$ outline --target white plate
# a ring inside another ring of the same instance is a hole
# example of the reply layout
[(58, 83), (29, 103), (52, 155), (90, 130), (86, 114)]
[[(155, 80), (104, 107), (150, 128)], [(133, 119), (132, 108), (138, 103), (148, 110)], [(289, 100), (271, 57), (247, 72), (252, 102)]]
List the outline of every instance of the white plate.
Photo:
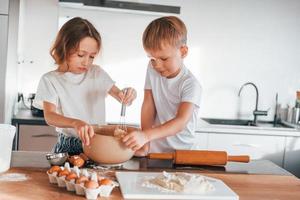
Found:
[(163, 192), (156, 188), (150, 188), (141, 186), (146, 177), (155, 177), (162, 172), (116, 172), (116, 176), (118, 180), (122, 194), (125, 199), (184, 199), (217, 200), (237, 200), (239, 199), (238, 195), (231, 190), (225, 183), (218, 179), (207, 177), (207, 179), (215, 186), (215, 191), (203, 194), (189, 194), (177, 192)]

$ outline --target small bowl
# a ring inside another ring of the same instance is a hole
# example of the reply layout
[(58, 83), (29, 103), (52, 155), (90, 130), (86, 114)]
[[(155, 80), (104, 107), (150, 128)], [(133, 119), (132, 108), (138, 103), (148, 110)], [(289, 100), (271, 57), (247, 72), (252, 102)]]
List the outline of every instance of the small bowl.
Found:
[(67, 160), (69, 156), (68, 157), (68, 153), (48, 153), (47, 155), (46, 153), (46, 158), (51, 165), (63, 165)]

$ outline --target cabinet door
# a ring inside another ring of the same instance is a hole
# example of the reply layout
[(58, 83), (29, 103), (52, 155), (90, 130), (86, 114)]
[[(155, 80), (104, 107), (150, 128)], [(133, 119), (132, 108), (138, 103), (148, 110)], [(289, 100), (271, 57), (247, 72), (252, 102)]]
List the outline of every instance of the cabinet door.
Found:
[(208, 148), (211, 150), (216, 150), (227, 151), (228, 155), (249, 155), (251, 160), (260, 159), (270, 160), (280, 166), (283, 166), (283, 160), (285, 144), (285, 137), (277, 136), (269, 136), (253, 135), (231, 134), (226, 134), (210, 133), (208, 137)]
[(48, 126), (27, 125), (20, 125), (19, 132), (19, 150), (26, 151), (43, 151), (50, 152), (57, 141), (57, 134), (54, 127)]
[(287, 137), (286, 141), (286, 145), (284, 161), (284, 168), (293, 174), (298, 177), (300, 177), (300, 138), (298, 137)]
[(8, 15), (9, 7), (9, 0), (0, 0), (0, 15)]

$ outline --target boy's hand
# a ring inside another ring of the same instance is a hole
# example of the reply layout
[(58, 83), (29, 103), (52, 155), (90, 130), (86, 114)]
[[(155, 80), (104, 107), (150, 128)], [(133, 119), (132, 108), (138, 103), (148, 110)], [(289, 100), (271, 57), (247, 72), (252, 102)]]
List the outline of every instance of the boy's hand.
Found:
[(91, 125), (88, 124), (83, 121), (79, 120), (74, 120), (73, 125), (73, 126), (81, 140), (84, 145), (90, 145), (90, 140), (94, 135), (94, 131)]
[(142, 157), (147, 156), (147, 155), (149, 151), (150, 146), (149, 142), (147, 143), (139, 149), (136, 151), (135, 151), (134, 155), (140, 157)]
[[(121, 91), (120, 90), (119, 96), (123, 103), (127, 105), (131, 105), (133, 100), (136, 98), (137, 94), (136, 90), (133, 88), (132, 88), (128, 87), (130, 88), (126, 88)], [(127, 90), (126, 93), (123, 91)]]
[(145, 132), (139, 131), (134, 131), (126, 135), (122, 138), (122, 140), (126, 146), (134, 151), (136, 151), (141, 148), (144, 144), (146, 144), (149, 140)]

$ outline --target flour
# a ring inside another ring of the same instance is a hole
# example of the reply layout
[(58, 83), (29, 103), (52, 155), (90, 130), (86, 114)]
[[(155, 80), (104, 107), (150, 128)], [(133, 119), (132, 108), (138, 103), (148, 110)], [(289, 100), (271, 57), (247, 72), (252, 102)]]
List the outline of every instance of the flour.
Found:
[(4, 174), (0, 175), (0, 182), (10, 182), (25, 181), (29, 179), (25, 174), (17, 173), (7, 173), (9, 174)]
[(118, 128), (116, 128), (114, 132), (114, 137), (118, 138), (119, 139), (125, 136), (127, 133), (125, 130)]
[(180, 172), (172, 173), (162, 172), (162, 173), (155, 177), (149, 177), (143, 181), (142, 186), (145, 187), (152, 188), (156, 188), (161, 191), (164, 192), (170, 192), (174, 193), (178, 192), (181, 193), (198, 194), (202, 194), (216, 190), (212, 183), (205, 177), (200, 175)]

